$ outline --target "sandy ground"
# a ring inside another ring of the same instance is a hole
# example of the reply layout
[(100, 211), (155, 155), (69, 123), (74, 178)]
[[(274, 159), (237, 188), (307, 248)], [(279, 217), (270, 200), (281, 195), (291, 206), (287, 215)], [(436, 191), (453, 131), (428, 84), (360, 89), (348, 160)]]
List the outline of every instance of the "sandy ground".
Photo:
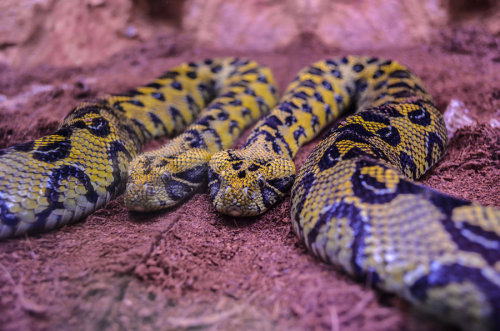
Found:
[[(81, 222), (42, 235), (6, 240), (0, 243), (0, 330), (103, 329), (255, 329), (416, 330), (454, 329), (414, 311), (403, 301), (351, 279), (342, 272), (311, 257), (292, 232), (290, 226), (290, 203), (288, 198), (262, 217), (237, 219), (216, 214), (205, 193), (199, 193), (179, 208), (165, 212), (145, 215), (127, 213), (119, 198)], [(57, 68), (40, 65), (34, 68), (0, 68), (0, 148), (38, 137), (54, 130), (67, 112), (82, 99), (110, 92), (120, 92), (149, 81), (167, 69), (182, 62), (217, 55), (238, 55), (255, 59), (271, 67), (282, 91), (299, 69), (315, 60), (351, 53), (376, 55), (399, 60), (420, 76), (440, 108), (444, 110), (452, 97), (463, 101), (478, 124), (458, 131), (439, 165), (424, 176), (423, 183), (450, 195), (500, 207), (500, 128), (492, 128), (491, 121), (500, 118), (500, 72), (499, 41), (473, 31), (446, 34), (440, 42), (403, 49), (340, 51), (327, 49), (313, 39), (305, 38), (280, 52), (271, 54), (215, 54), (183, 44), (182, 38), (169, 36), (160, 37), (135, 49), (120, 53), (98, 65), (79, 68)], [(319, 139), (301, 149), (296, 161), (299, 167)], [(160, 145), (155, 141), (148, 148)]]

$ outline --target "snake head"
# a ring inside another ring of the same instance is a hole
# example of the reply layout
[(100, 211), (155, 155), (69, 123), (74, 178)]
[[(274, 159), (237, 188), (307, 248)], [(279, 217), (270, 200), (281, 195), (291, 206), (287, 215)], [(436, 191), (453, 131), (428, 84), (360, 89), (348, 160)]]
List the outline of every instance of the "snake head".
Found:
[(196, 190), (206, 182), (208, 163), (210, 155), (206, 150), (198, 149), (193, 149), (174, 156), (168, 156), (162, 155), (161, 150), (143, 154), (134, 159), (130, 164), (126, 189), (124, 196), (124, 203), (127, 209), (142, 212), (155, 211), (171, 207), (183, 201), (193, 195)]
[(248, 150), (226, 150), (213, 155), (209, 164), (209, 187), (211, 200), (218, 212), (235, 216), (255, 216), (263, 213), (278, 201), (282, 199), (292, 185), (295, 177), (295, 167), (293, 161), (280, 156), (264, 152), (256, 152)]

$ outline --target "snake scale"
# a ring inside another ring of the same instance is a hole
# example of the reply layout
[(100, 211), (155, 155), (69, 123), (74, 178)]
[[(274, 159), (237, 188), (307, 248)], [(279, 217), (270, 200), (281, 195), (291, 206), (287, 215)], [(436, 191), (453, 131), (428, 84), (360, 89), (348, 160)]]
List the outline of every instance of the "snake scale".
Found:
[[(318, 62), (302, 70), (287, 90), (279, 105), (258, 123), (241, 149), (221, 151), (229, 147), (243, 129), (270, 110), (276, 102), (276, 91), (270, 71), (256, 62), (231, 58), (187, 63), (171, 70), (152, 83), (120, 95), (113, 95), (81, 104), (71, 111), (54, 134), (0, 151), (0, 238), (51, 229), (83, 218), (123, 191), (127, 182), (124, 204), (131, 210), (157, 210), (176, 204), (188, 197), (204, 182), (207, 172), (211, 200), (219, 212), (237, 216), (259, 215), (269, 209), (292, 188), (292, 228), (313, 254), (378, 287), (397, 294), (430, 313), (466, 328), (500, 329), (500, 291), (500, 211), (450, 197), (412, 182), (442, 158), (447, 142), (443, 119), (417, 77), (397, 62), (365, 57), (352, 56)], [(293, 159), (300, 147), (312, 139), (324, 128), (350, 110), (358, 111), (340, 122), (312, 152), (296, 176)], [(162, 149), (144, 154), (132, 161), (146, 141), (160, 136), (179, 134), (197, 115), (197, 120)]]
[[(291, 196), (291, 216), (293, 229), (312, 254), (375, 286), (403, 297), (428, 313), (471, 330), (500, 329), (500, 210), (453, 198), (413, 182), (441, 158), (446, 148), (447, 138), (443, 118), (418, 78), (405, 67), (394, 61), (364, 57), (350, 56), (315, 63), (301, 71), (285, 93), (279, 105), (258, 123), (241, 149), (222, 151), (214, 154), (210, 162), (209, 179), (210, 194), (214, 205), (219, 212), (237, 216), (259, 215), (283, 197), (293, 184)], [(294, 157), (300, 147), (312, 139), (328, 124), (349, 110), (358, 111), (342, 121), (314, 148), (295, 178)]]
[[(130, 187), (131, 191), (137, 186), (145, 190), (146, 197), (155, 192), (155, 186), (142, 183), (154, 174), (162, 174), (158, 166), (173, 170), (171, 178), (160, 177), (165, 186), (168, 197), (180, 201), (193, 193), (195, 188), (206, 176), (209, 154), (217, 150), (228, 147), (244, 128), (264, 115), (274, 106), (277, 97), (271, 70), (253, 61), (235, 58), (221, 58), (183, 64), (169, 71), (151, 83), (123, 94), (106, 96), (98, 100), (80, 104), (67, 115), (56, 132), (33, 141), (0, 150), (0, 238), (48, 230), (82, 219), (122, 192), (125, 187), (129, 162), (136, 156), (145, 142), (156, 137), (178, 134), (199, 115), (197, 120), (182, 134), (168, 144), (164, 150), (169, 152), (159, 163), (151, 162), (149, 154), (143, 156), (139, 174), (131, 173)], [(148, 205), (140, 206), (141, 200), (128, 196), (124, 199), (130, 209), (160, 208), (171, 202), (158, 199)]]

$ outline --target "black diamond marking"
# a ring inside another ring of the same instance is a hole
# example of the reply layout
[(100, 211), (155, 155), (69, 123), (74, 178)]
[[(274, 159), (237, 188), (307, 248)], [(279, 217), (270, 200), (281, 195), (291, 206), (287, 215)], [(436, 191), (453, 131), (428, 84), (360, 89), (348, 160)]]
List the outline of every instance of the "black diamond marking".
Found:
[(242, 101), (238, 99), (236, 99), (228, 103), (231, 105), (234, 106), (240, 106), (242, 105)]
[(382, 88), (387, 85), (387, 80), (386, 82), (385, 80), (381, 82), (376, 85), (375, 84), (374, 90), (378, 90)]
[(161, 101), (165, 101), (165, 97), (164, 97), (163, 93), (159, 92), (155, 92), (151, 94), (152, 97), (156, 99)]
[(428, 134), (427, 145), (427, 151), (426, 160), (428, 167), (432, 166), (434, 162), (433, 158), (433, 154), (434, 146), (437, 145), (439, 149), (440, 153), (437, 154), (441, 154), (443, 152), (444, 148), (442, 139), (436, 134), (432, 132)]
[(358, 73), (364, 70), (364, 65), (363, 65), (359, 63), (356, 64), (352, 67), (354, 71)]
[(293, 94), (293, 97), (301, 99), (305, 101), (308, 101), (306, 100), (310, 97), (303, 91), (300, 91)]
[[(367, 174), (362, 174), (361, 169), (367, 166), (373, 166), (378, 164), (373, 161), (368, 161), (363, 159), (356, 162), (356, 170), (351, 178), (353, 193), (363, 201), (373, 204), (381, 204), (388, 203), (401, 193), (396, 190), (396, 188), (389, 190), (384, 182), (380, 182), (375, 178)], [(383, 169), (388, 169), (384, 165)]]
[(316, 85), (312, 80), (308, 79), (309, 80), (305, 80), (300, 83), (301, 86), (312, 88), (315, 88)]
[(191, 95), (186, 95), (186, 101), (190, 110), (193, 114), (198, 114), (200, 110), (200, 107), (196, 103), (194, 99)]
[(297, 122), (297, 119), (292, 115), (290, 115), (285, 118), (285, 125), (289, 127), (293, 125), (293, 124)]
[(175, 79), (178, 75), (179, 77), (179, 73), (174, 71), (169, 71), (167, 72), (159, 78), (164, 79)]
[(32, 157), (37, 160), (48, 163), (53, 163), (60, 160), (67, 158), (69, 156), (71, 149), (71, 141), (67, 136), (64, 140), (50, 143), (46, 145), (40, 146), (33, 152)]
[(144, 86), (147, 87), (157, 89), (159, 89), (163, 87), (163, 85), (155, 82), (151, 82), (153, 83), (150, 83)]
[(412, 89), (412, 87), (405, 82), (404, 81), (400, 81), (395, 83), (394, 83), (387, 86), (387, 88), (401, 88)]
[(99, 117), (93, 119), (91, 124), (87, 126), (87, 130), (94, 135), (100, 137), (106, 137), (110, 134), (111, 130), (108, 120), (107, 120), (103, 117)]
[(406, 91), (402, 90), (404, 91), (392, 92), (391, 91), (391, 95), (395, 98), (408, 98), (415, 95), (415, 94), (410, 91)]
[(12, 149), (16, 151), (23, 152), (29, 152), (33, 150), (35, 141), (31, 141), (31, 142), (24, 143), (13, 146)]
[(357, 79), (355, 82), (355, 87), (357, 92), (364, 92), (368, 86), (368, 83), (363, 79)]
[(331, 71), (331, 74), (335, 77), (339, 79), (342, 79), (342, 75), (340, 71), (336, 69), (335, 69)]
[(177, 81), (173, 81), (170, 85), (171, 85), (171, 87), (177, 90), (182, 90), (182, 88), (183, 88), (181, 83)]
[(333, 60), (327, 60), (325, 61), (327, 65), (334, 66), (338, 66), (338, 64)]
[[(256, 68), (251, 68), (253, 69), (249, 69), (241, 73), (241, 75), (255, 74), (258, 73), (258, 69)], [(265, 76), (261, 75), (259, 77), (260, 80), (260, 77), (264, 77), (264, 78), (266, 81), (267, 84), (267, 79), (265, 79)]]
[(228, 119), (229, 118), (229, 114), (226, 112), (222, 110), (217, 114), (217, 116), (218, 120), (223, 121)]
[(291, 175), (291, 176), (280, 178), (270, 179), (266, 180), (267, 184), (271, 186), (279, 191), (284, 194), (290, 189), (295, 179), (295, 175)]
[(427, 93), (424, 89), (423, 87), (418, 84), (414, 84), (414, 89), (422, 93)]
[(158, 128), (158, 127), (162, 129), (164, 133), (166, 133), (168, 132), (166, 127), (164, 123), (157, 115), (152, 112), (147, 112), (147, 114), (150, 119), (156, 128)]
[(324, 106), (324, 110), (327, 117), (331, 116), (333, 114), (332, 111), (331, 106), (329, 104), (325, 103)]
[(331, 91), (333, 91), (333, 87), (332, 86), (328, 81), (324, 80), (322, 82), (323, 87), (328, 90)]
[(357, 114), (357, 116), (359, 116), (364, 120), (362, 121), (381, 123), (386, 125), (390, 125), (390, 121), (388, 117), (376, 113), (375, 110), (371, 110), (367, 111), (364, 111)]
[[(255, 97), (256, 95), (255, 91), (252, 89), (248, 87), (246, 88), (244, 93), (246, 93), (248, 95), (253, 96)], [(276, 91), (273, 85), (269, 85), (269, 88), (270, 92), (274, 94)]]
[(408, 117), (411, 122), (415, 124), (423, 126), (427, 126), (431, 124), (431, 118), (429, 112), (424, 109), (426, 108), (420, 107), (416, 110), (408, 113)]
[(207, 148), (206, 144), (202, 136), (199, 131), (195, 130), (187, 130), (186, 132), (185, 130), (186, 137), (187, 135), (186, 140), (189, 141), (189, 147), (194, 148)]
[(319, 68), (314, 67), (310, 67), (308, 71), (309, 74), (310, 72), (310, 74), (319, 76), (323, 75), (324, 71)]
[(239, 161), (232, 163), (232, 168), (236, 171), (240, 170), (242, 165), (243, 165), (243, 161)]
[(293, 112), (293, 108), (297, 109), (298, 107), (293, 103), (288, 101), (284, 101), (279, 105), (279, 109), (284, 112), (286, 112), (292, 114)]
[(322, 96), (319, 92), (314, 92), (314, 96), (317, 101), (320, 102), (324, 102), (324, 100)]
[(222, 70), (222, 66), (221, 65), (217, 65), (211, 68), (211, 72), (215, 74), (216, 73), (220, 72)]
[(133, 97), (140, 95), (143, 95), (143, 93), (137, 90), (130, 90), (126, 92), (121, 94), (114, 94), (114, 96)]
[(220, 97), (233, 98), (236, 96), (236, 93), (232, 91), (229, 91), (221, 95), (220, 96)]
[(337, 104), (342, 104), (344, 100), (343, 96), (338, 94), (335, 95), (335, 100)]
[[(417, 177), (417, 167), (411, 156), (403, 151), (401, 151), (400, 154), (399, 158), (400, 166), (400, 170), (404, 173), (410, 178), (412, 179), (416, 179)], [(406, 169), (411, 173), (411, 177), (408, 173)]]
[(126, 183), (125, 179), (127, 175), (126, 171), (122, 173), (120, 169), (119, 158), (119, 153), (122, 153), (128, 162), (130, 162), (132, 158), (131, 154), (129, 152), (122, 143), (118, 141), (113, 141), (110, 145), (108, 152), (108, 154), (113, 162), (113, 182), (107, 187), (107, 191), (110, 192), (111, 196), (114, 197), (122, 192), (125, 188)]
[(232, 134), (234, 134), (233, 130), (234, 132), (236, 129), (236, 133), (239, 133), (240, 127), (238, 122), (234, 120), (231, 120), (230, 123), (229, 128), (229, 132)]
[(141, 101), (134, 99), (133, 99), (126, 101), (126, 102), (139, 107), (145, 107), (145, 106)]
[(332, 167), (337, 164), (341, 157), (341, 155), (334, 143), (332, 143), (323, 154), (318, 164), (320, 171), (323, 171)]
[(317, 115), (313, 114), (312, 115), (311, 122), (312, 127), (316, 130), (316, 127), (319, 126), (320, 123), (319, 118)]
[(186, 170), (182, 172), (174, 174), (173, 176), (180, 179), (187, 181), (194, 184), (201, 184), (205, 181), (206, 175), (207, 177), (208, 166), (207, 164), (203, 164)]
[(410, 78), (410, 73), (406, 70), (397, 70), (389, 73), (389, 77), (394, 78)]
[(256, 80), (262, 83), (268, 83), (268, 82), (267, 78), (263, 75), (259, 75), (258, 79)]
[[(248, 167), (248, 171), (253, 172), (254, 172), (260, 169), (260, 166), (257, 164), (253, 163)], [(236, 170), (237, 170), (239, 169), (234, 169)], [(232, 167), (234, 168), (234, 166)]]
[(209, 167), (208, 170), (208, 175), (209, 187), (210, 197), (212, 201), (214, 200), (218, 193), (220, 188), (220, 182), (219, 178)]
[(396, 127), (392, 126), (390, 126), (383, 128), (379, 129), (376, 133), (381, 139), (390, 145), (394, 147), (398, 146), (401, 142), (401, 140), (399, 132)]
[(197, 74), (194, 70), (193, 72), (189, 72), (186, 74), (188, 78), (189, 77), (191, 79), (197, 79)]
[(242, 117), (250, 116), (251, 118), (251, 110), (247, 108), (243, 108), (242, 107), (241, 112)]
[(384, 71), (380, 70), (378, 70), (373, 74), (372, 78), (373, 76), (373, 79), (377, 79), (378, 78), (384, 74)]
[(283, 125), (283, 123), (279, 118), (274, 115), (270, 115), (272, 116), (268, 116), (263, 124), (273, 129), (274, 130), (278, 130), (278, 127)]
[(293, 133), (294, 138), (297, 144), (299, 144), (299, 140), (301, 136), (303, 136), (307, 138), (304, 128), (301, 126), (299, 126)]
[(180, 119), (180, 121), (182, 124), (183, 125), (187, 125), (186, 121), (179, 110), (175, 107), (174, 106), (170, 106), (168, 109), (170, 115), (173, 121), (173, 122), (177, 123), (177, 119)]

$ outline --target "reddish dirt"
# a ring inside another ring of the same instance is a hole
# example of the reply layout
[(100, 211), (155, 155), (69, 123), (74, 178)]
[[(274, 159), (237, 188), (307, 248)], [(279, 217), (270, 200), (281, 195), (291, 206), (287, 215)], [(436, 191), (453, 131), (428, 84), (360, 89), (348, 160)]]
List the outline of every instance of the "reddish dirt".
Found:
[[(119, 198), (81, 222), (41, 235), (5, 240), (0, 245), (0, 330), (34, 329), (160, 329), (199, 328), (377, 330), (427, 330), (452, 328), (413, 311), (407, 303), (383, 292), (371, 289), (309, 255), (290, 229), (290, 203), (288, 198), (265, 215), (250, 219), (238, 219), (217, 215), (205, 193), (199, 193), (182, 206), (170, 211), (145, 215), (127, 213)], [(443, 111), (451, 98), (463, 101), (479, 124), (459, 131), (451, 141), (445, 158), (423, 178), (423, 183), (454, 196), (496, 206), (500, 206), (500, 128), (491, 128), (490, 119), (499, 118), (500, 94), (498, 82), (500, 76), (499, 41), (476, 30), (445, 34), (440, 42), (406, 49), (345, 51), (329, 50), (306, 37), (281, 52), (272, 54), (216, 54), (184, 45), (179, 38), (167, 36), (144, 44), (139, 48), (118, 54), (100, 65), (80, 68), (58, 68), (43, 66), (32, 68), (0, 67), (0, 148), (44, 135), (55, 129), (66, 113), (82, 99), (104, 93), (124, 91), (152, 79), (168, 68), (185, 61), (217, 55), (237, 55), (253, 58), (271, 67), (282, 90), (299, 69), (315, 60), (347, 53), (376, 55), (399, 60), (418, 74)], [(295, 162), (299, 167), (320, 138), (302, 148)]]

